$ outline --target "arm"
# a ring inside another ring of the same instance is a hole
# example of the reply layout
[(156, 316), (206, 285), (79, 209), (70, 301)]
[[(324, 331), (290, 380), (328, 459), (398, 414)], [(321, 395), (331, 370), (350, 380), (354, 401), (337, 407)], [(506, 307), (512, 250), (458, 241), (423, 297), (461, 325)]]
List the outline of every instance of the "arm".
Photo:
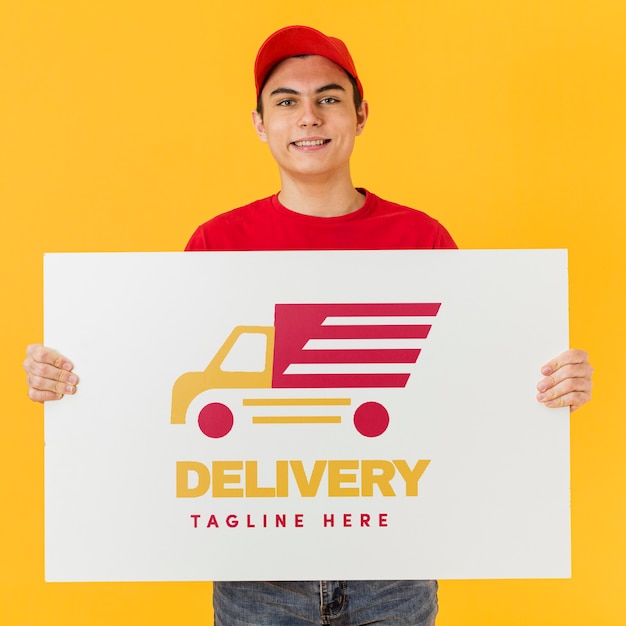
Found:
[(578, 409), (591, 399), (592, 379), (593, 369), (588, 360), (586, 351), (570, 349), (545, 364), (541, 369), (544, 378), (537, 385), (538, 392), (537, 400), (544, 403), (547, 407), (553, 408), (569, 406), (571, 411)]
[(40, 344), (34, 344), (27, 347), (25, 360), (23, 366), (27, 374), (28, 395), (31, 400), (39, 402), (62, 399), (64, 395), (75, 394), (79, 379), (73, 372), (73, 363), (55, 351)]

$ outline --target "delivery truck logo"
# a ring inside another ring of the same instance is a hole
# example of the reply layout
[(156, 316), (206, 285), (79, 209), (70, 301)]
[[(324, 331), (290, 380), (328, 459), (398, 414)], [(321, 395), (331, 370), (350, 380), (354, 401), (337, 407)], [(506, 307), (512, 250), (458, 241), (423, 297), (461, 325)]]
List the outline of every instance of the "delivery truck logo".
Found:
[[(440, 303), (317, 303), (313, 304), (275, 304), (274, 326), (236, 326), (203, 372), (188, 372), (176, 379), (172, 394), (171, 424), (185, 424), (191, 401), (207, 390), (243, 390), (239, 406), (229, 406), (225, 402), (212, 401), (200, 408), (194, 418), (205, 435), (212, 438), (221, 438), (231, 431), (236, 415), (251, 411), (252, 424), (317, 424), (340, 423), (345, 415), (351, 413), (356, 430), (365, 437), (380, 436), (388, 427), (389, 415), (385, 406), (375, 400), (375, 389), (380, 388), (404, 388), (411, 374), (410, 365), (416, 363), (421, 351), (420, 342), (428, 337), (432, 320), (439, 311)], [(258, 370), (235, 369), (225, 364), (245, 336), (264, 339), (265, 351)], [(372, 389), (373, 400), (359, 404), (352, 412), (351, 389)], [(255, 390), (271, 390), (271, 394), (254, 394)]]

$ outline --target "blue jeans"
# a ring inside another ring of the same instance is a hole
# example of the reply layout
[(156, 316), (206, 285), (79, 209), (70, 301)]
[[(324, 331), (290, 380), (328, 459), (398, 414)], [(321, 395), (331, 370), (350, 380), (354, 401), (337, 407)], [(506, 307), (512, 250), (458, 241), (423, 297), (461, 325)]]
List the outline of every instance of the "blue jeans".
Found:
[(363, 626), (367, 625), (388, 626), (434, 626), (438, 607), (436, 581), (304, 581), (300, 582), (215, 582), (213, 601), (216, 626)]

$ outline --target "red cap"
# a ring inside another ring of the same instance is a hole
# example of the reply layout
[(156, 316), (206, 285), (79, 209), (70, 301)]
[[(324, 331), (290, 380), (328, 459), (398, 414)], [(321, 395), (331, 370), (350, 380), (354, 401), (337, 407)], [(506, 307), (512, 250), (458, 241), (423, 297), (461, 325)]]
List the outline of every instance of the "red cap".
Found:
[(361, 97), (363, 97), (363, 89), (358, 77), (354, 63), (346, 46), (340, 39), (327, 36), (317, 30), (310, 27), (297, 25), (282, 28), (271, 35), (262, 45), (259, 50), (256, 58), (254, 70), (257, 98), (268, 76), (278, 63), (290, 57), (308, 54), (322, 56), (332, 61), (341, 67), (355, 79)]

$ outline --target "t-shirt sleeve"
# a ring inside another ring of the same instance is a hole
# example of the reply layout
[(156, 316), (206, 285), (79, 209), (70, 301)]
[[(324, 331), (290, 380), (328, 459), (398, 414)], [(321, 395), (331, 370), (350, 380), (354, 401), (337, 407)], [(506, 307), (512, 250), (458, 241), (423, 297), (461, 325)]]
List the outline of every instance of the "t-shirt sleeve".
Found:
[(450, 234), (444, 226), (438, 223), (438, 230), (436, 234), (433, 249), (458, 249), (457, 245)]
[(185, 248), (185, 251), (206, 251), (210, 249), (206, 240), (204, 230), (202, 226), (199, 226), (195, 231), (189, 240)]

